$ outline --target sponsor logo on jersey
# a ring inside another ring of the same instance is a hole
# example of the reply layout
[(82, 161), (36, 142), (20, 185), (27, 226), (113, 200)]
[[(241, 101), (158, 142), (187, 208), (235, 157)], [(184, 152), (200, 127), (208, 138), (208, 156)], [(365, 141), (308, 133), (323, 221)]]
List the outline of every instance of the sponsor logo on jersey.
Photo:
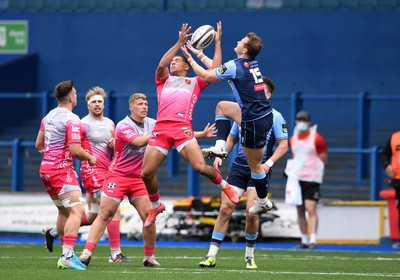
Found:
[(78, 132), (79, 134), (80, 130), (80, 126), (72, 126), (71, 131), (74, 132)]
[(152, 137), (157, 137), (158, 135), (158, 133), (157, 132), (153, 132), (152, 135)]
[(259, 91), (264, 90), (265, 85), (262, 83), (263, 84), (258, 84), (254, 85), (254, 91)]
[(224, 74), (226, 72), (227, 68), (224, 64), (222, 65), (218, 68), (218, 72), (221, 74)]
[(107, 187), (110, 188), (116, 188), (116, 183), (112, 182), (109, 182)]

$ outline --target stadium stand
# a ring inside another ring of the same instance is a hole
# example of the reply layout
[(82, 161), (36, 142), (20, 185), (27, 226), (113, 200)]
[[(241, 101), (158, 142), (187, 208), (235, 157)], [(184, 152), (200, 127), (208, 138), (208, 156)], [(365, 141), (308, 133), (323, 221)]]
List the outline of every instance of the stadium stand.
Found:
[(11, 12), (116, 12), (124, 12), (141, 11), (150, 12), (173, 11), (243, 11), (243, 9), (252, 10), (274, 9), (303, 10), (321, 10), (328, 9), (351, 10), (374, 10), (379, 9), (392, 10), (396, 10), (400, 9), (400, 0), (222, 0), (218, 1), (212, 0), (114, 0), (0, 0), (0, 10)]

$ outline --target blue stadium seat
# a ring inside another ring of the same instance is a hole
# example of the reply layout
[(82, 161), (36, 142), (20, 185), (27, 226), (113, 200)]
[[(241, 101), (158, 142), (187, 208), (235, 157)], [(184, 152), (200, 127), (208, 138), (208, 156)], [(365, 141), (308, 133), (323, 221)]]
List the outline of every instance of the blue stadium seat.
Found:
[(0, 0), (0, 10), (7, 10), (9, 6), (9, 0)]
[(168, 11), (184, 11), (185, 9), (185, 0), (171, 0), (167, 1), (167, 7), (166, 7)]
[(94, 6), (93, 11), (98, 12), (111, 12), (113, 8), (113, 0), (95, 0), (95, 8)]
[(72, 12), (76, 10), (78, 5), (77, 4), (78, 0), (62, 0), (60, 7), (60, 11), (63, 12)]
[(249, 9), (262, 9), (264, 6), (264, 0), (247, 0), (246, 3), (246, 8)]
[(79, 0), (77, 1), (76, 10), (78, 12), (89, 12), (93, 11), (96, 5), (96, 1), (94, 0)]
[(264, 7), (268, 9), (278, 9), (282, 8), (283, 4), (283, 1), (285, 0), (265, 0)]
[(147, 6), (145, 7), (146, 11), (160, 12), (164, 10), (164, 0), (149, 0), (145, 1)]
[(301, 8), (302, 4), (302, 1), (300, 0), (283, 0), (283, 3), (282, 8), (287, 9), (297, 9)]
[(359, 0), (358, 3), (358, 8), (363, 9), (376, 9), (378, 5), (378, 1), (376, 0)]
[(42, 11), (47, 12), (55, 12), (60, 10), (61, 6), (61, 0), (44, 0), (43, 3)]
[(26, 7), (26, 1), (24, 0), (9, 0), (8, 3), (8, 10), (11, 11), (24, 11)]
[(113, 10), (116, 11), (128, 11), (130, 7), (130, 1), (128, 0), (114, 0), (113, 6)]
[(26, 0), (26, 4), (25, 11), (34, 12), (40, 11), (43, 7), (44, 1), (42, 0)]
[(207, 0), (187, 0), (186, 3), (187, 4), (186, 9), (189, 11), (203, 11), (207, 9)]
[(379, 0), (379, 8), (388, 9), (400, 9), (400, 1), (396, 0)]
[(357, 9), (358, 3), (358, 1), (356, 0), (340, 0), (340, 4), (339, 6), (340, 8), (344, 8)]
[(206, 7), (207, 5), (207, 10), (212, 11), (219, 10), (223, 10), (225, 5), (225, 2), (229, 2), (229, 0), (211, 0), (207, 0)]
[(321, 1), (317, 0), (302, 0), (302, 7), (306, 9), (318, 9), (320, 8), (320, 4), (319, 2)]
[(226, 0), (225, 3), (224, 10), (240, 11), (240, 10), (244, 9), (246, 4), (246, 0)]
[(330, 9), (334, 9), (339, 7), (339, 0), (320, 0), (320, 4), (321, 8), (327, 9), (326, 8)]
[(146, 0), (130, 0), (129, 7), (130, 10), (137, 11), (142, 11), (146, 10), (148, 5)]

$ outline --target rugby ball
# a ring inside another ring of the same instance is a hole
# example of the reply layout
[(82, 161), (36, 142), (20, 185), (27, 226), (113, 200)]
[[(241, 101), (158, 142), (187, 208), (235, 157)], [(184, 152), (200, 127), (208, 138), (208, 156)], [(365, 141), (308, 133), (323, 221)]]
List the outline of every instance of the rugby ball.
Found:
[(200, 50), (205, 48), (211, 44), (214, 38), (215, 31), (213, 27), (210, 25), (203, 25), (196, 29), (191, 37), (191, 41), (190, 42), (192, 46), (196, 49)]

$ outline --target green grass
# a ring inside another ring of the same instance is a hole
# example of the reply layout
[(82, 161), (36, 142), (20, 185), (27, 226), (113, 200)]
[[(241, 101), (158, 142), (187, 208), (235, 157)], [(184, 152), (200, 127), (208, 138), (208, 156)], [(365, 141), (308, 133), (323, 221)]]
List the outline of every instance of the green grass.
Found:
[[(123, 247), (123, 253), (134, 259), (134, 263), (108, 263), (109, 251), (108, 246), (101, 246), (96, 249), (89, 267), (86, 271), (57, 270), (56, 262), (60, 256), (60, 246), (52, 253), (47, 252), (42, 245), (16, 244), (0, 244), (0, 276), (1, 280), (21, 279), (28, 280), (83, 279), (87, 280), (114, 279), (122, 280), (127, 279), (153, 280), (158, 279), (166, 280), (189, 279), (216, 279), (220, 280), (227, 279), (255, 280), (260, 279), (266, 280), (275, 279), (305, 279), (309, 280), (320, 279), (333, 279), (350, 280), (359, 279), (365, 280), (374, 279), (400, 279), (400, 254), (332, 252), (312, 251), (304, 251), (256, 250), (255, 259), (258, 266), (258, 270), (252, 271), (246, 270), (244, 266), (244, 249), (221, 249), (217, 258), (217, 267), (209, 269), (198, 268), (198, 263), (207, 253), (208, 248), (156, 248), (157, 259), (163, 267), (159, 269), (142, 267), (143, 247)], [(77, 246), (76, 250), (82, 250), (82, 246)]]

